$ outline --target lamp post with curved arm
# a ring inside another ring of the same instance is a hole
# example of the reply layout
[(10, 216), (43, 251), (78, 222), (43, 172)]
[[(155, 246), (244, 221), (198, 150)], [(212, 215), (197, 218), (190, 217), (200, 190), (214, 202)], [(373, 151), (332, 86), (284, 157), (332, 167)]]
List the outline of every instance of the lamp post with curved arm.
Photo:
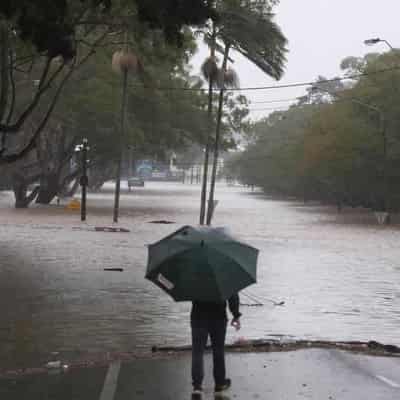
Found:
[(394, 50), (394, 48), (387, 40), (379, 38), (372, 38), (370, 39), (364, 40), (364, 44), (370, 46), (374, 45), (378, 43), (384, 43), (392, 50)]

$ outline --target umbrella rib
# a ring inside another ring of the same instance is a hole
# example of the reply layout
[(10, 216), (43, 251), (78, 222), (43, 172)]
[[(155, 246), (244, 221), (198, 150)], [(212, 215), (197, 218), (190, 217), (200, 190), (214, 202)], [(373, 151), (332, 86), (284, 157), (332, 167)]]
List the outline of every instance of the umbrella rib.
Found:
[(234, 238), (230, 238), (230, 240), (225, 240), (220, 242), (220, 243), (235, 244), (240, 244), (241, 246), (249, 248), (253, 250), (259, 251), (258, 249), (252, 246), (247, 243), (240, 240), (238, 240)]
[[(209, 247), (212, 247), (214, 251), (219, 252), (217, 253), (221, 254), (229, 259), (234, 263), (239, 264), (242, 268), (243, 271), (249, 276), (251, 281), (253, 281), (257, 282), (257, 280), (248, 272), (246, 268), (243, 267), (243, 265), (231, 257), (229, 254), (221, 252), (221, 251), (216, 248), (212, 246)], [(258, 251), (258, 250), (254, 248), (254, 249)], [(247, 246), (250, 247), (252, 246)]]
[[(215, 279), (215, 282), (219, 283), (218, 282), (218, 277), (214, 269), (214, 267), (213, 269), (208, 261), (208, 256), (207, 258), (207, 265), (208, 267), (211, 271)], [(217, 283), (216, 288), (220, 298), (223, 299), (221, 291), (218, 284)]]

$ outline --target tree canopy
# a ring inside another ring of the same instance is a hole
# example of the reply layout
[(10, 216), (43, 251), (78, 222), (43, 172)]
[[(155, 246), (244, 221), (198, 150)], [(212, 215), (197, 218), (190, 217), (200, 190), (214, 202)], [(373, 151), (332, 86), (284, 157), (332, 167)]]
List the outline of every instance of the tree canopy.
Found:
[[(80, 24), (79, 15), (84, 15), (88, 18), (104, 14), (112, 14), (113, 9), (130, 6), (136, 13), (139, 21), (147, 25), (152, 29), (159, 29), (164, 32), (168, 40), (181, 44), (183, 39), (181, 30), (183, 26), (199, 25), (203, 23), (214, 14), (209, 1), (201, 0), (192, 1), (186, 0), (86, 0), (3, 0), (0, 5), (0, 15), (11, 21), (16, 33), (22, 40), (31, 42), (39, 52), (45, 52), (53, 57), (60, 55), (67, 59), (73, 58), (75, 45), (74, 36)], [(91, 21), (85, 21), (93, 24), (100, 23), (96, 17)]]
[(376, 210), (398, 210), (400, 202), (399, 166), (400, 162), (400, 120), (398, 111), (400, 75), (398, 67), (399, 54), (397, 50), (381, 55), (367, 55), (364, 59), (347, 58), (341, 65), (346, 74), (353, 75), (355, 71), (362, 72), (362, 76), (345, 84), (338, 80), (326, 83), (323, 77), (318, 78), (312, 90), (286, 111), (274, 112), (265, 119), (254, 124), (251, 128), (252, 142), (243, 153), (237, 155), (231, 160), (229, 171), (245, 183), (255, 184), (263, 187), (265, 191), (335, 203), (339, 205), (364, 206)]

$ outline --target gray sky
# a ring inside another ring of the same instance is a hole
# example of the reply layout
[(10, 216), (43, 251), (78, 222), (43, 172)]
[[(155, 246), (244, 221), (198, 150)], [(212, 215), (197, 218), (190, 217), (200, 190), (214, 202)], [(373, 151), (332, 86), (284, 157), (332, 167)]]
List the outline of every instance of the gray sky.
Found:
[[(275, 9), (276, 20), (289, 41), (288, 61), (285, 74), (281, 81), (277, 82), (267, 76), (240, 56), (234, 55), (235, 62), (234, 68), (239, 75), (241, 87), (266, 86), (281, 84), (313, 81), (320, 75), (331, 77), (342, 75), (339, 66), (342, 59), (348, 56), (362, 56), (369, 52), (384, 52), (388, 50), (387, 46), (381, 43), (371, 47), (365, 46), (363, 42), (366, 38), (377, 37), (385, 39), (391, 43), (393, 47), (400, 47), (399, 23), (400, 13), (400, 0), (382, 0), (378, 1), (362, 0), (281, 0), (281, 4)], [(304, 88), (292, 88), (266, 91), (242, 92), (253, 102), (250, 109), (278, 108), (291, 103), (258, 104), (254, 102), (288, 99), (304, 94)], [(198, 73), (202, 61), (207, 56), (207, 51), (203, 46), (193, 60), (193, 73)], [(251, 117), (255, 119), (267, 115), (272, 110), (252, 111)]]

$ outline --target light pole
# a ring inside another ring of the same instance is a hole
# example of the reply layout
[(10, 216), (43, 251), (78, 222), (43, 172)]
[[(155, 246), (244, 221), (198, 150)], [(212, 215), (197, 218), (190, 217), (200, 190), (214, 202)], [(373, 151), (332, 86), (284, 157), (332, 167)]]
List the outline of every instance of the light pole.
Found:
[(82, 174), (80, 180), (80, 184), (82, 188), (81, 191), (81, 221), (86, 221), (86, 206), (87, 188), (88, 184), (87, 167), (88, 160), (87, 159), (87, 153), (89, 149), (88, 142), (88, 138), (83, 138), (82, 143), (76, 146), (75, 150), (81, 152), (82, 156)]
[(128, 73), (131, 72), (135, 73), (139, 71), (141, 63), (137, 56), (128, 49), (128, 33), (125, 31), (125, 42), (124, 49), (114, 53), (112, 61), (112, 66), (115, 71), (122, 74), (122, 95), (120, 117), (120, 143), (119, 156), (117, 160), (115, 194), (114, 199), (113, 222), (117, 224), (119, 216), (120, 192), (122, 162), (125, 140), (125, 129), (126, 109), (128, 86)]
[(364, 44), (368, 46), (372, 46), (378, 43), (384, 42), (391, 50), (394, 50), (394, 48), (387, 40), (379, 38), (372, 38), (370, 39), (364, 40)]

